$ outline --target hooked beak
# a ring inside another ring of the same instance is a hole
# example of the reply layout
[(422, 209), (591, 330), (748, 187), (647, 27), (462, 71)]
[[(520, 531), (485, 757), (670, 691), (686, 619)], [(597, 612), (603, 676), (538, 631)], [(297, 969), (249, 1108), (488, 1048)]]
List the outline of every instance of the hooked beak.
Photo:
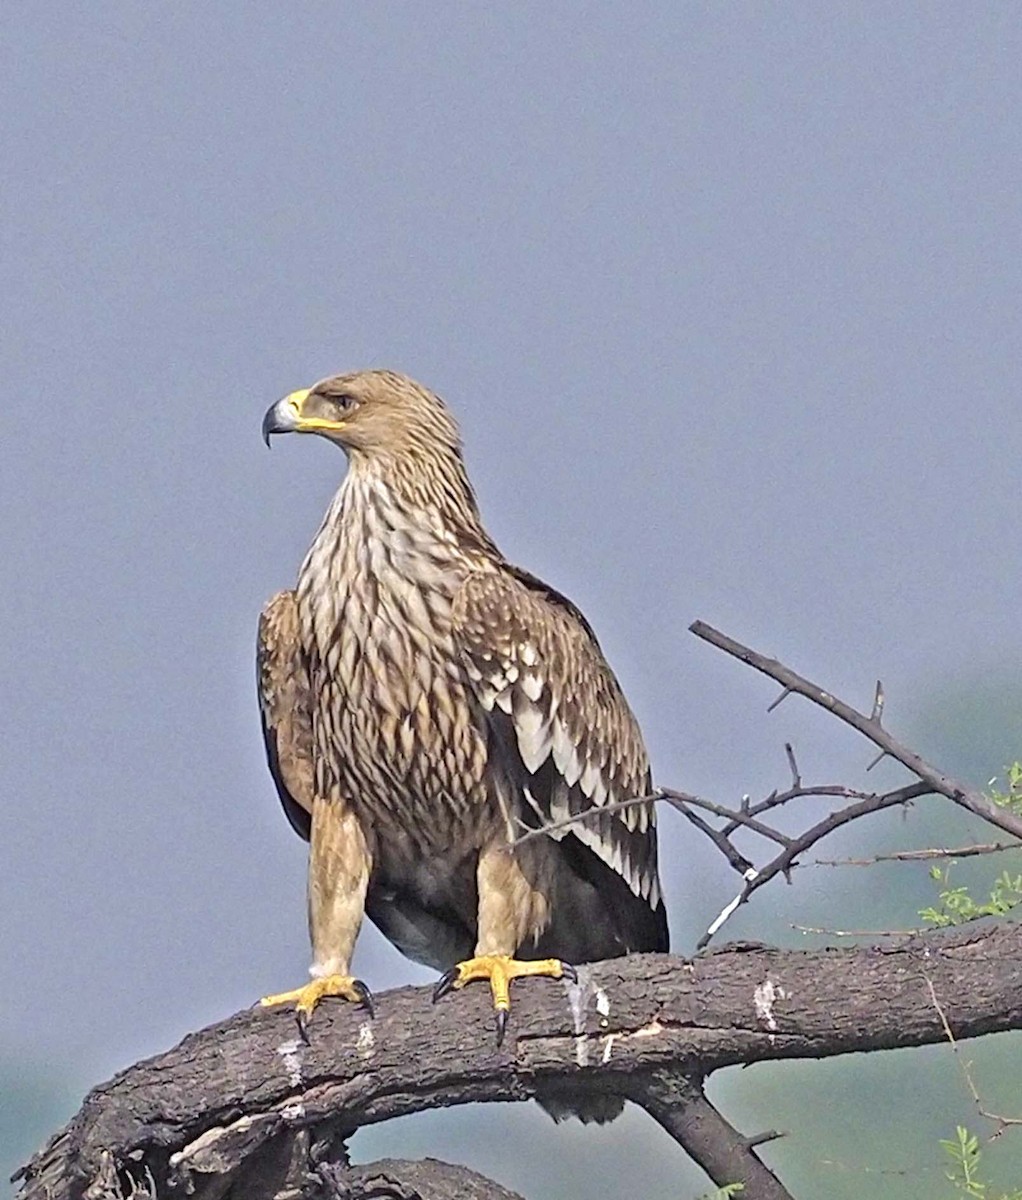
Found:
[(265, 442), (269, 448), (271, 435), (300, 431), (301, 427), (302, 406), (311, 389), (301, 389), (285, 396), (269, 408), (264, 417), (262, 424), (262, 435)]

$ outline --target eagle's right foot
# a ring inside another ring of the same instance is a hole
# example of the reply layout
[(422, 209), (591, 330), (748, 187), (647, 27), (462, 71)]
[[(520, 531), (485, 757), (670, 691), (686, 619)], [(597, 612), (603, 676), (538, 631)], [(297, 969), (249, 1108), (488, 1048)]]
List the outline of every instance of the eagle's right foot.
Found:
[(308, 1025), (314, 1010), (325, 996), (336, 996), (362, 1005), (372, 1018), (374, 1014), (373, 998), (370, 990), (361, 980), (345, 975), (328, 975), (313, 980), (302, 987), (278, 994), (263, 997), (259, 1003), (265, 1007), (294, 1002), (297, 1022), (300, 1036), (304, 1042), (308, 1043)]

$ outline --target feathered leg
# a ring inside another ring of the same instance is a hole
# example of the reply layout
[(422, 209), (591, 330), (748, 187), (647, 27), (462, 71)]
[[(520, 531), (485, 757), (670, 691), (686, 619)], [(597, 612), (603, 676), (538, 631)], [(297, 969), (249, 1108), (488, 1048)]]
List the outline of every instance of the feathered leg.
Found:
[(361, 825), (350, 809), (338, 802), (316, 798), (313, 802), (308, 883), (308, 919), (313, 952), (312, 982), (297, 989), (263, 998), (260, 1003), (264, 1006), (295, 1002), (300, 1034), (305, 1039), (310, 1016), (324, 996), (338, 996), (364, 1005), (372, 1014), (372, 996), (365, 984), (349, 975), (350, 961), (363, 916), (371, 864), (371, 856)]

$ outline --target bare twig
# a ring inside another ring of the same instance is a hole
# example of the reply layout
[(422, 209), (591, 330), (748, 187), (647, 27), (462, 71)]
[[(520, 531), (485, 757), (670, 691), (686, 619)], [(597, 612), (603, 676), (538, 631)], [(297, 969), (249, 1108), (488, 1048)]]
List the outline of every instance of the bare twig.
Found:
[(693, 795), (668, 788), (662, 788), (657, 795), (673, 807), (683, 811), (686, 806), (692, 806), (726, 819), (730, 822), (730, 829), (725, 827), (725, 834), (740, 826), (758, 834), (768, 840), (787, 848), (792, 844), (792, 839), (787, 835), (759, 821), (750, 809), (736, 811), (714, 802)]
[(729, 836), (739, 828), (747, 823), (748, 817), (757, 817), (768, 811), (788, 804), (794, 800), (817, 798), (835, 798), (853, 801), (864, 801), (877, 798), (877, 791), (852, 788), (844, 785), (806, 785), (800, 784), (782, 792), (775, 790), (769, 796), (754, 804), (743, 802), (741, 809), (731, 812), (731, 818), (722, 831)]
[(889, 930), (861, 929), (845, 930), (792, 924), (788, 927), (797, 932), (838, 937), (868, 937), (901, 938), (919, 936), (931, 931), (927, 929)]
[(677, 804), (676, 809), (691, 823), (711, 840), (733, 868), (744, 877), (748, 877), (748, 872), (756, 873), (752, 863), (736, 849), (725, 831), (716, 829), (685, 804)]
[(588, 821), (600, 819), (609, 814), (626, 810), (633, 807), (650, 804), (663, 798), (663, 793), (659, 790), (650, 794), (626, 799), (601, 806), (588, 809), (567, 818), (535, 828), (529, 827), (522, 821), (521, 826), (525, 831), (515, 838), (512, 845), (517, 846)]
[(882, 795), (868, 797), (830, 814), (798, 837), (791, 839), (783, 851), (765, 866), (759, 869), (754, 878), (747, 879), (742, 890), (722, 912), (698, 941), (696, 949), (703, 949), (718, 931), (726, 917), (747, 901), (753, 893), (777, 875), (790, 872), (797, 858), (823, 838), (837, 829), (865, 815), (908, 802), (931, 791), (928, 783), (916, 783)]
[(862, 858), (826, 859), (816, 859), (804, 866), (869, 866), (884, 862), (915, 862), (937, 860), (966, 858), (1003, 852), (1022, 850), (1022, 844), (1018, 843), (975, 844), (954, 848), (930, 848), (884, 853)]
[(887, 755), (895, 758), (929, 787), (1013, 836), (1022, 838), (1022, 819), (1009, 810), (998, 807), (983, 795), (934, 767), (890, 735), (879, 721), (866, 716), (784, 665), (745, 646), (701, 621), (697, 621), (689, 627), (692, 633), (772, 678), (784, 688), (786, 693), (797, 692), (830, 712), (865, 736)]
[(955, 1055), (961, 1069), (963, 1076), (980, 1116), (995, 1123), (997, 1127), (993, 1136), (998, 1136), (1005, 1128), (1013, 1126), (1022, 1126), (1022, 1117), (1010, 1117), (989, 1112), (985, 1108), (971, 1072), (971, 1065), (960, 1053), (958, 1044), (944, 1008), (938, 999), (933, 982), (924, 970), (923, 975), (933, 1006), (937, 1012), (947, 1039)]

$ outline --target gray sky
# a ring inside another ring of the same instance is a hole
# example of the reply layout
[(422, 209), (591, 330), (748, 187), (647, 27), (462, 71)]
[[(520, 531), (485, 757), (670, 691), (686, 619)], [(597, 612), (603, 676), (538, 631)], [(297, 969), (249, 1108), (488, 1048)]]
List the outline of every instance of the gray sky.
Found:
[[(61, 1077), (76, 1090), (305, 974), (304, 850), (283, 819), (263, 759), (253, 687), (253, 633), (260, 604), (292, 577), (344, 468), (340, 454), (307, 438), (262, 447), (260, 417), (278, 395), (335, 370), (389, 364), (443, 393), (460, 419), (485, 518), (504, 551), (572, 596), (591, 618), (645, 728), (659, 781), (728, 799), (784, 782), (783, 739), (795, 737), (808, 775), (859, 783), (868, 750), (794, 702), (766, 718), (770, 687), (684, 632), (700, 616), (866, 706), (878, 674), (888, 687), (888, 725), (908, 735), (950, 687), (1011, 677), (1019, 665), (1019, 398), (1022, 23), (1017, 5), (367, 4), (58, 4), (6, 5), (2, 19), (2, 373), (7, 415), (0, 461), (0, 677), (3, 683), (0, 1058)], [(665, 871), (675, 944), (683, 953), (735, 889), (726, 869), (665, 814)], [(515, 1119), (552, 1152), (662, 1154), (676, 1190), (681, 1160), (640, 1116), (588, 1141), (523, 1110)], [(743, 912), (735, 936), (779, 937), (780, 919), (822, 923), (834, 898), (809, 882)], [(374, 989), (430, 977), (367, 933), (355, 962)], [(474, 1113), (454, 1128), (485, 1139), (490, 1113)], [(845, 918), (868, 883), (841, 883)], [(897, 837), (926, 842), (924, 820)]]

